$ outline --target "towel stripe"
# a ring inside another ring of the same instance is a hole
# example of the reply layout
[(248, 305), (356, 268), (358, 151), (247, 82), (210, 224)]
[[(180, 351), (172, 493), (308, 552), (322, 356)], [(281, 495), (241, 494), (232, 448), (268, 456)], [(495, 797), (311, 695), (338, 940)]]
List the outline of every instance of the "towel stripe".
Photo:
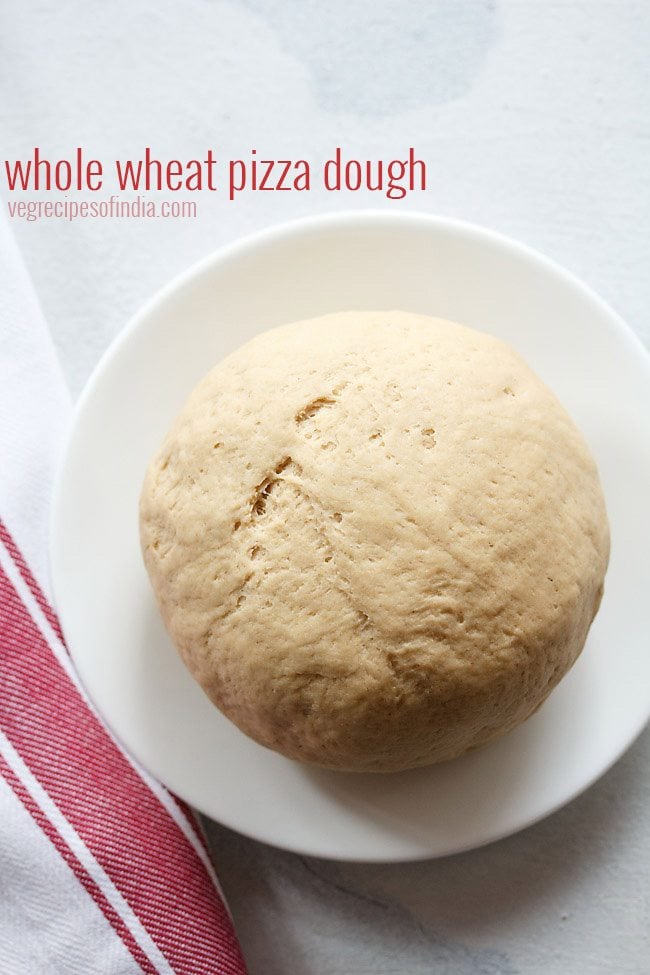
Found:
[(130, 930), (94, 880), (40, 807), (0, 752), (0, 773), (28, 812), (73, 872), (78, 880), (100, 909), (123, 942), (142, 971), (148, 975), (157, 975), (158, 969), (151, 962), (135, 940)]
[[(6, 719), (5, 733), (22, 758), (125, 899), (178, 975), (241, 975), (246, 971), (228, 914), (215, 891), (206, 868), (190, 842), (82, 700), (19, 597), (7, 574), (0, 570), (0, 621), (3, 631), (3, 663), (4, 681), (0, 687), (0, 708)], [(38, 598), (30, 584), (30, 590), (50, 621)]]
[[(69, 677), (88, 708), (96, 715), (94, 707), (73, 668), (56, 613), (34, 577), (7, 527), (0, 517), (0, 565), (4, 562), (9, 575), (17, 589), (22, 601), (47, 641), (50, 649)], [(128, 753), (123, 751), (108, 728), (104, 726), (104, 730), (118, 749), (132, 765), (146, 787), (156, 796), (167, 812), (192, 845), (205, 867), (228, 912), (225, 898), (212, 864), (206, 839), (198, 817), (184, 801), (170, 792), (136, 763)], [(3, 550), (9, 556), (9, 560), (3, 559)]]
[(22, 577), (47, 620), (62, 644), (66, 646), (65, 641), (58, 618), (45, 596), (3, 520), (0, 517), (0, 539), (11, 556)]

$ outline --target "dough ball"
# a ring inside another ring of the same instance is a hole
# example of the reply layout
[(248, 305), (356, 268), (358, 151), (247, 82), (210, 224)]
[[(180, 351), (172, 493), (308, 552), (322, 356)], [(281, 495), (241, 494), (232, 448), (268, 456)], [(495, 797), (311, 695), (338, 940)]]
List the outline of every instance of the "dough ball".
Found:
[(601, 598), (609, 548), (607, 519), (596, 467), (583, 438), (553, 394), (504, 342), (451, 322), (403, 312), (347, 312), (291, 324), (262, 333), (216, 366), (196, 387), (147, 471), (141, 498), (141, 538), (144, 557), (165, 624), (186, 665), (212, 701), (247, 735), (291, 758), (335, 769), (393, 771), (454, 758), (511, 730), (535, 712), (580, 653)]

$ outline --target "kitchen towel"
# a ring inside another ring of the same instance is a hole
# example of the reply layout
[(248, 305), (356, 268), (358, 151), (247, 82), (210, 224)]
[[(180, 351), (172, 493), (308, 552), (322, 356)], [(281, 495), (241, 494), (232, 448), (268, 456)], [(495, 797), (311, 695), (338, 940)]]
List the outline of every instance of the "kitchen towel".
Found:
[(198, 822), (191, 810), (147, 774), (121, 749), (90, 704), (75, 674), (50, 597), (47, 564), (49, 498), (70, 415), (70, 400), (38, 302), (7, 221), (0, 218), (0, 975), (129, 975), (140, 972), (173, 975), (244, 975), (245, 966)]

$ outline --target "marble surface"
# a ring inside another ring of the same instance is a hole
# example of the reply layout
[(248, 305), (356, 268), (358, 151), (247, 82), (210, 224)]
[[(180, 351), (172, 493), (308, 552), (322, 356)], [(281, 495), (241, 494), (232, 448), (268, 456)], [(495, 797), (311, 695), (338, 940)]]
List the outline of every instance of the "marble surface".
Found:
[[(92, 0), (5, 0), (0, 8), (0, 141), (5, 159), (28, 155), (37, 144), (55, 159), (80, 146), (104, 160), (140, 154), (147, 144), (164, 158), (203, 155), (209, 146), (223, 159), (251, 152), (324, 160), (338, 144), (359, 158), (400, 157), (412, 144), (428, 161), (429, 188), (400, 202), (369, 194), (249, 194), (230, 203), (223, 193), (202, 194), (196, 220), (47, 220), (11, 223), (45, 310), (72, 393), (77, 396), (102, 352), (140, 303), (174, 274), (213, 248), (259, 227), (306, 213), (365, 206), (427, 210), (483, 223), (539, 248), (585, 279), (622, 314), (646, 343), (650, 341), (647, 228), (650, 224), (650, 135), (647, 98), (650, 80), (650, 11), (645, 0), (569, 0), (541, 3), (530, 0), (364, 0), (319, 4), (287, 0)], [(210, 823), (208, 832), (252, 975), (325, 975), (419, 973), (642, 975), (649, 970), (647, 873), (650, 857), (650, 737), (647, 732), (600, 782), (562, 811), (517, 836), (461, 856), (407, 865), (336, 864), (277, 852)]]

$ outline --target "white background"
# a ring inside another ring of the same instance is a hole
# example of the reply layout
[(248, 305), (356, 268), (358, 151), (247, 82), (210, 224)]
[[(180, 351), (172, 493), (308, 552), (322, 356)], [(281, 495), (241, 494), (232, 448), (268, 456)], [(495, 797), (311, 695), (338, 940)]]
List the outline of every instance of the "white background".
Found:
[[(403, 157), (411, 145), (428, 162), (429, 188), (396, 203), (378, 194), (253, 193), (229, 202), (223, 190), (200, 195), (196, 220), (48, 220), (11, 223), (54, 337), (72, 393), (76, 397), (102, 352), (142, 301), (177, 272), (222, 243), (268, 224), (311, 212), (363, 206), (419, 209), (470, 219), (524, 240), (577, 273), (610, 302), (648, 343), (650, 191), (646, 174), (650, 169), (650, 8), (644, 0), (539, 0), (336, 0), (323, 4), (302, 0), (146, 0), (34, 2), (3, 0), (0, 6), (0, 146), (2, 159), (27, 158), (38, 144), (51, 159), (70, 155), (77, 145), (106, 162), (140, 155), (148, 144), (162, 159), (203, 157), (210, 146), (219, 160), (250, 156), (309, 158), (316, 171), (337, 145), (358, 159)], [(214, 825), (210, 831), (220, 876), (253, 975), (392, 975), (396, 973), (520, 975), (640, 975), (647, 971), (650, 838), (650, 739), (647, 732), (604, 779), (569, 807), (532, 829), (480, 851), (422, 864), (383, 866), (339, 865), (276, 852)]]

